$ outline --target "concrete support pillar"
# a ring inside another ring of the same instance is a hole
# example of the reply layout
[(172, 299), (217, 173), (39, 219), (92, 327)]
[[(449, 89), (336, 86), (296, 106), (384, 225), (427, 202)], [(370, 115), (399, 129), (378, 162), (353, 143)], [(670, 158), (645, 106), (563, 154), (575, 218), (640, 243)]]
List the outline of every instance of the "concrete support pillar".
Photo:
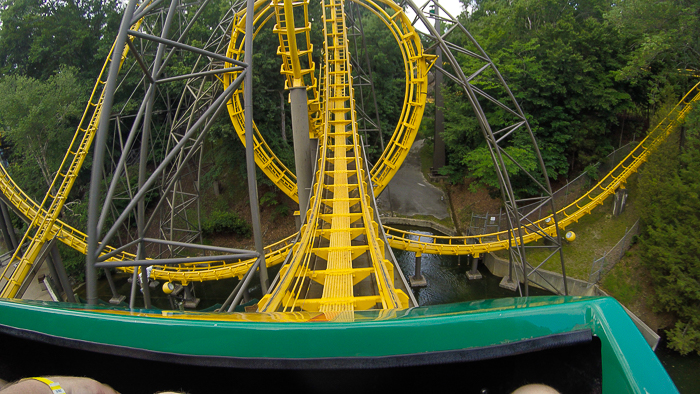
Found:
[(512, 256), (509, 256), (509, 270), (507, 276), (504, 276), (499, 284), (499, 287), (513, 291), (516, 291), (518, 288), (518, 284), (513, 279), (513, 273), (514, 269), (513, 265)]
[(615, 193), (613, 211), (613, 216), (619, 216), (623, 211), (626, 204), (627, 197), (628, 193), (627, 189), (623, 186), (620, 186)]
[(422, 276), (421, 272), (421, 268), (422, 256), (421, 252), (416, 252), (415, 259), (415, 271), (414, 275), (410, 279), (410, 283), (411, 287), (426, 287), (427, 283), (426, 279)]
[(472, 262), (471, 270), (466, 273), (468, 279), (471, 280), (475, 280), (482, 279), (482, 275), (478, 270), (478, 266), (481, 259), (482, 258), (477, 255), (471, 258)]
[(514, 291), (516, 291), (518, 287), (517, 283), (510, 277), (507, 276), (502, 278), (501, 282), (499, 283), (499, 287), (509, 290)]
[(191, 309), (195, 309), (198, 305), (200, 301), (200, 299), (195, 297), (191, 289), (190, 288), (191, 284), (187, 286), (183, 285), (184, 289), (184, 297), (183, 304), (185, 308)]
[(296, 173), (299, 203), (299, 211), (301, 215), (305, 215), (310, 197), (312, 178), (311, 147), (306, 87), (295, 87), (290, 89), (292, 124)]

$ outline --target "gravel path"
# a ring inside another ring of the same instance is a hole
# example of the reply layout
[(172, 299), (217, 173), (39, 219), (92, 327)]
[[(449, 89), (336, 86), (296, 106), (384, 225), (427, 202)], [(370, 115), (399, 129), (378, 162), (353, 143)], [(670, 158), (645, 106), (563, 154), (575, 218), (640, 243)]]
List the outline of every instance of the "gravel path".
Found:
[(420, 151), (425, 140), (419, 140), (414, 142), (404, 163), (392, 180), (376, 201), (380, 211), (384, 215), (391, 215), (392, 212), (403, 216), (423, 215), (432, 216), (438, 219), (443, 219), (449, 216), (447, 202), (443, 191), (429, 183), (424, 177), (420, 169)]

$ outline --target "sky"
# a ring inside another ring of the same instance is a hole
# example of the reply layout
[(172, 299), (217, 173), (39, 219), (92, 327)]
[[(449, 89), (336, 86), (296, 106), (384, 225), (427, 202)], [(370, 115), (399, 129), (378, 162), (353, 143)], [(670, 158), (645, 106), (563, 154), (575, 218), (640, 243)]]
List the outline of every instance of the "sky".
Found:
[[(456, 18), (460, 14), (463, 12), (462, 3), (458, 0), (438, 0), (443, 7), (448, 10), (451, 15)], [(416, 29), (421, 31), (426, 32), (427, 29), (420, 22), (415, 25)], [(419, 7), (423, 6), (427, 0), (413, 0), (415, 4)], [(416, 14), (412, 12), (412, 10), (407, 10), (406, 14), (412, 21)]]

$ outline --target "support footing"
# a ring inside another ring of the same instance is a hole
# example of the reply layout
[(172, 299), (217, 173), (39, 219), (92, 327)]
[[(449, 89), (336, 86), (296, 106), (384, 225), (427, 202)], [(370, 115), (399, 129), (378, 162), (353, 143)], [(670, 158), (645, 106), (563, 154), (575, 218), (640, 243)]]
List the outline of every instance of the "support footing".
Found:
[(466, 275), (469, 280), (478, 280), (483, 278), (482, 274), (478, 271), (475, 272), (477, 273), (471, 273), (473, 272), (470, 271), (466, 272)]
[(185, 300), (183, 304), (185, 308), (191, 309), (195, 309), (198, 305), (200, 303), (200, 299), (198, 298), (192, 298), (194, 299)]
[(410, 286), (413, 288), (427, 287), (427, 280), (422, 275), (420, 276), (414, 276), (410, 278)]
[(510, 277), (503, 277), (502, 281), (499, 283), (499, 287), (513, 291), (516, 291), (518, 287), (517, 283), (513, 281)]
[(117, 305), (126, 300), (126, 296), (122, 295), (118, 295), (120, 296), (112, 297), (109, 301), (109, 303), (115, 305)]

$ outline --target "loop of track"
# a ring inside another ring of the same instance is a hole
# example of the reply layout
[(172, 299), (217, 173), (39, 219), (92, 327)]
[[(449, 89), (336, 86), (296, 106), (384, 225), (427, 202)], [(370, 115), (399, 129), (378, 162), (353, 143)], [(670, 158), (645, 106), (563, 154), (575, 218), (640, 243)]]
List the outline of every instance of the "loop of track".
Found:
[[(423, 53), (420, 38), (402, 8), (390, 0), (370, 1), (355, 1), (369, 10), (381, 19), (395, 38), (403, 56), (406, 86), (401, 116), (391, 139), (382, 155), (371, 171), (372, 181), (375, 188), (375, 196), (379, 195), (396, 173), (407, 155), (418, 131), (427, 99), (429, 61), (434, 60), (433, 56)], [(298, 202), (295, 175), (280, 161), (266, 142), (254, 123), (254, 146), (256, 163), (271, 181), (293, 200)], [(237, 60), (243, 60), (246, 12), (242, 9), (236, 16), (227, 56)], [(228, 111), (235, 129), (241, 141), (245, 146), (245, 137), (243, 97), (244, 86), (242, 85), (228, 104)], [(255, 5), (254, 25), (256, 32), (273, 16), (274, 6), (270, 2), (258, 1)], [(237, 77), (239, 73), (230, 73), (223, 79), (225, 87)], [(284, 60), (282, 72), (287, 75), (292, 73), (290, 63)], [(388, 13), (381, 5), (386, 6), (392, 14)], [(317, 107), (311, 106), (311, 111), (316, 111)], [(308, 88), (316, 90), (316, 85)], [(288, 49), (280, 49), (284, 52)]]
[[(601, 204), (639, 168), (656, 146), (664, 140), (685, 116), (695, 102), (700, 101), (700, 94), (697, 84), (633, 151), (585, 195), (558, 212), (561, 229), (575, 222)], [(385, 226), (391, 247), (425, 253), (444, 254), (477, 255), (508, 248), (508, 231), (473, 236), (455, 237), (432, 237), (432, 242), (420, 240), (421, 235)], [(372, 171), (376, 195), (386, 185), (407, 152), (417, 130), (418, 106), (412, 104), (409, 98), (405, 103), (403, 119), (383, 157)], [(215, 261), (209, 263), (189, 264), (178, 267), (155, 266), (152, 274), (156, 279), (186, 283), (196, 281), (214, 280), (243, 275), (253, 260), (228, 263)], [(4, 167), (0, 166), (0, 190), (14, 210), (29, 221), (43, 220), (49, 216), (48, 212), (22, 191), (12, 179)], [(54, 237), (78, 251), (86, 253), (87, 237), (84, 233), (56, 219), (46, 233), (46, 240)], [(265, 248), (268, 266), (282, 262), (293, 245), (295, 234)], [(542, 238), (542, 232), (553, 235), (555, 227), (544, 224), (547, 217), (525, 226), (524, 243), (532, 242)], [(256, 142), (256, 160), (263, 169), (276, 159), (262, 139)], [(399, 28), (397, 24), (389, 25), (400, 18), (402, 25), (408, 22), (401, 10), (390, 6), (396, 13), (391, 17), (379, 7), (373, 11), (380, 16), (387, 26)], [(420, 98), (425, 92), (422, 82), (415, 80), (407, 85), (408, 97)], [(275, 167), (278, 172), (278, 181), (286, 176), (287, 194), (297, 187), (287, 168)], [(418, 38), (415, 32), (406, 36), (399, 30), (391, 30), (395, 37), (408, 40), (402, 44), (410, 48)], [(133, 260), (135, 255), (123, 251), (108, 259), (123, 261)], [(408, 69), (428, 72), (417, 65)], [(107, 247), (105, 253), (111, 253), (115, 248)], [(369, 2), (360, 4), (371, 9), (367, 4), (377, 4)], [(238, 105), (242, 114), (239, 96)], [(241, 116), (239, 127), (243, 124)]]

